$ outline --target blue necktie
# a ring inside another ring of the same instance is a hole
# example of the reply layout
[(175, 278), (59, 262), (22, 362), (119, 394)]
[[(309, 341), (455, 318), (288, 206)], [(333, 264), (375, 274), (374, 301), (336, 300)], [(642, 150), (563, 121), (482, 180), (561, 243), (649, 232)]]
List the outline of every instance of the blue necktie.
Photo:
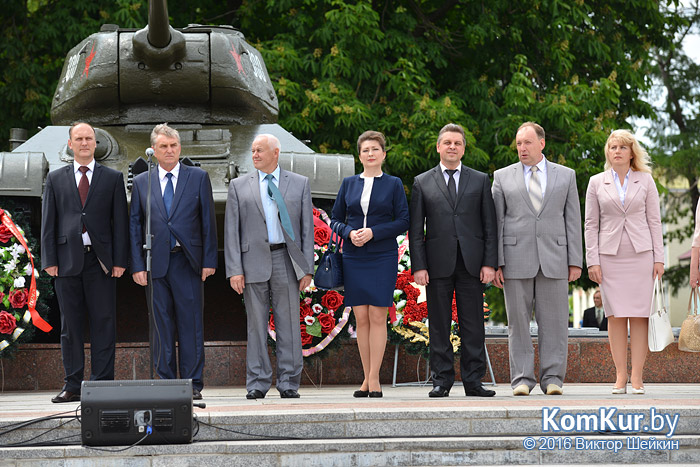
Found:
[(294, 241), (295, 237), (290, 218), (281, 193), (278, 188), (273, 182), (273, 174), (267, 174), (265, 178), (268, 184), (268, 193), (276, 203), (278, 208), (281, 224), (283, 228), (291, 239)]
[[(163, 195), (163, 200), (168, 216), (170, 215), (171, 208), (174, 196), (174, 189), (172, 180), (173, 174), (171, 173), (166, 173), (166, 176), (168, 179)], [(171, 251), (176, 245), (176, 240), (173, 234), (171, 232), (170, 237), (170, 245)]]

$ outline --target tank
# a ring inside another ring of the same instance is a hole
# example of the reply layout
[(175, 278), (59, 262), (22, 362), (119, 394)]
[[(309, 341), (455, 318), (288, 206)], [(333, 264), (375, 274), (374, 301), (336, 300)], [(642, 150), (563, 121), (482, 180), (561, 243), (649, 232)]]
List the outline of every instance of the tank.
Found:
[[(73, 153), (67, 146), (69, 125), (78, 120), (89, 122), (95, 127), (97, 144), (95, 156), (98, 162), (123, 172), (129, 199), (133, 177), (148, 168), (144, 159), (152, 127), (165, 121), (180, 132), (182, 147), (181, 162), (202, 167), (210, 174), (217, 217), (219, 248), (222, 252), (225, 204), (230, 180), (254, 170), (250, 149), (256, 134), (271, 133), (281, 141), (280, 167), (309, 177), (314, 205), (329, 209), (344, 177), (354, 174), (354, 160), (350, 154), (319, 154), (276, 123), (279, 103), (262, 57), (257, 49), (247, 43), (243, 34), (230, 26), (191, 25), (175, 30), (169, 23), (166, 0), (150, 0), (148, 25), (139, 30), (121, 28), (107, 23), (68, 52), (52, 102), (51, 113), (52, 126), (45, 127), (25, 142), (21, 130), (13, 131), (11, 137), (14, 150), (0, 153), (0, 196), (12, 198), (13, 202), (31, 213), (33, 235), (39, 239), (42, 194), (47, 173), (73, 162)], [(218, 276), (207, 281), (205, 299), (205, 340), (245, 339), (244, 314), (240, 305), (221, 307), (221, 303), (236, 301), (223, 275), (223, 254), (220, 254)], [(118, 282), (120, 311), (129, 315), (145, 306), (143, 295), (128, 277)], [(126, 323), (126, 330), (118, 329), (120, 340), (148, 340), (145, 329), (132, 330)], [(223, 329), (238, 328), (238, 334), (224, 334)], [(52, 322), (57, 328), (57, 312), (52, 311)], [(236, 315), (231, 324), (229, 315)]]

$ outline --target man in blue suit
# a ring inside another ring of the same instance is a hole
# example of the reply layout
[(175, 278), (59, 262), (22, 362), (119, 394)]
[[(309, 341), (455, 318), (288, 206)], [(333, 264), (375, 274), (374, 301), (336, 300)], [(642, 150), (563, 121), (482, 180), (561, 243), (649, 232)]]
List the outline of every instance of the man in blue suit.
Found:
[[(199, 168), (179, 164), (181, 149), (179, 133), (165, 124), (155, 126), (151, 134), (151, 143), (159, 167), (151, 174), (152, 248), (152, 272), (154, 331), (154, 359), (157, 373), (161, 379), (176, 379), (178, 359), (180, 378), (192, 379), (194, 399), (202, 399), (204, 356), (203, 318), (203, 283), (217, 268), (217, 241), (214, 206), (211, 184), (207, 172)], [(132, 195), (130, 228), (133, 281), (143, 286), (149, 285), (145, 265), (145, 253), (142, 247), (145, 239), (148, 180), (146, 172), (134, 178)], [(179, 354), (176, 360), (176, 334), (179, 342)]]

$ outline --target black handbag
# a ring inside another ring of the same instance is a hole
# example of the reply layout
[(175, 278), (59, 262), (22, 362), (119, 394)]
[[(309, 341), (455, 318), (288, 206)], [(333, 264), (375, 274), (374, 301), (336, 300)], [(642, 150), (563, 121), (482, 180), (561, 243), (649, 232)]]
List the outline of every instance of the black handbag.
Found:
[(343, 277), (342, 252), (340, 251), (341, 243), (340, 234), (336, 231), (341, 228), (336, 224), (332, 229), (331, 235), (328, 243), (328, 247), (319, 260), (319, 264), (316, 270), (314, 278), (314, 283), (317, 288), (324, 290), (334, 290), (343, 289)]

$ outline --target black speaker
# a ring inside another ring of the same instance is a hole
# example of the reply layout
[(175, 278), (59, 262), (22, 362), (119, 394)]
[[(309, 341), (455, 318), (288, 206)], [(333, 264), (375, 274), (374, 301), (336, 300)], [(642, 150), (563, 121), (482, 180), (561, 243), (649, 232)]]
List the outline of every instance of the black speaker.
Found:
[(145, 444), (183, 444), (192, 442), (193, 422), (192, 381), (188, 380), (144, 380), (122, 381), (83, 381), (81, 391), (81, 424), (82, 444), (93, 446), (118, 445)]

